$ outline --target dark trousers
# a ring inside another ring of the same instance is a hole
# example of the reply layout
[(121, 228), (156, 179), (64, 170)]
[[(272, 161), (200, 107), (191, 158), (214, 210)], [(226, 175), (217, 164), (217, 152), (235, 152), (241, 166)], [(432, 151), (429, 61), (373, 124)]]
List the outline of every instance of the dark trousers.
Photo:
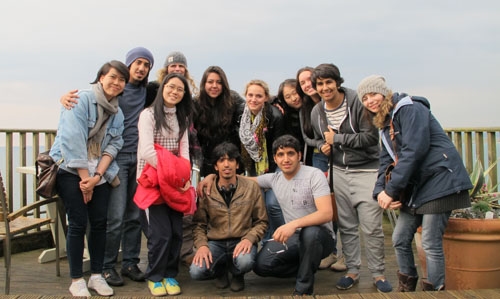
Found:
[(111, 188), (109, 184), (105, 183), (94, 187), (93, 195), (91, 201), (85, 204), (83, 200), (83, 196), (79, 186), (81, 180), (79, 176), (75, 175), (64, 170), (60, 169), (57, 176), (57, 187), (58, 193), (64, 204), (68, 220), (68, 229), (66, 241), (67, 253), (70, 269), (70, 274), (71, 278), (79, 278), (83, 276), (82, 268), (83, 264), (84, 240), (87, 229), (87, 223), (90, 223), (90, 232), (88, 236), (88, 248), (90, 257), (91, 273), (101, 273), (103, 269), (103, 262), (105, 249), (108, 202)]
[(177, 276), (178, 272), (178, 267), (183, 234), (182, 223), (183, 213), (175, 211), (165, 204), (150, 206), (146, 212), (146, 218), (147, 222), (145, 226), (145, 233), (147, 238), (148, 256), (148, 264), (145, 276), (148, 280), (155, 282), (162, 281), (163, 278), (173, 278)]
[[(292, 277), (296, 276), (295, 290), (303, 294), (313, 294), (314, 282), (314, 275), (322, 259), (330, 254), (334, 247), (334, 239), (331, 233), (323, 227), (317, 226), (312, 226), (303, 228), (288, 239), (286, 243), (286, 247), (279, 243), (272, 241), (266, 242), (260, 252), (258, 253), (254, 271), (258, 276), (287, 277)], [(283, 252), (279, 252), (286, 248)]]

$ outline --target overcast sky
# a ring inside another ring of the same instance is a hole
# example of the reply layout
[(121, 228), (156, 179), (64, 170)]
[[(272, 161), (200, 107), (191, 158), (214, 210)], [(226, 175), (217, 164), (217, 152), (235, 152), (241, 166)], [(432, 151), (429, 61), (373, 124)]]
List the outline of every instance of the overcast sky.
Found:
[(231, 88), (242, 94), (246, 82), (252, 79), (263, 79), (270, 85), (272, 93), (276, 93), (279, 83), (288, 78), (294, 78), (299, 68), (327, 62), (337, 64), (345, 81), (344, 86), (355, 89), (362, 78), (372, 74), (382, 74), (393, 90), (427, 97), (431, 103), (431, 109), (444, 127), (500, 126), (499, 72), (500, 68), (500, 4), (499, 0), (483, 1), (408, 1), (264, 0), (241, 1), (229, 0), (158, 0), (152, 1), (84, 0), (32, 0), (1, 0), (0, 8), (0, 128), (56, 129), (59, 116), (59, 98), (69, 90), (86, 88), (104, 62), (114, 59), (124, 61), (126, 52), (135, 46), (143, 46), (151, 50), (155, 57), (155, 64), (149, 78), (155, 80), (157, 71), (163, 64), (169, 51), (181, 51), (186, 55), (190, 72), (198, 84), (205, 69), (211, 65), (220, 65), (227, 74)]

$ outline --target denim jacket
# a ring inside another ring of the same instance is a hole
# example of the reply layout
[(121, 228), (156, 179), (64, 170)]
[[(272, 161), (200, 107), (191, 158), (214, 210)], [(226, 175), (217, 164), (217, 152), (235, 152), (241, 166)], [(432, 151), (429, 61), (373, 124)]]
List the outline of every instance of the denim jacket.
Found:
[[(92, 90), (81, 90), (79, 94), (78, 104), (69, 111), (62, 106), (56, 139), (50, 151), (50, 155), (56, 162), (63, 158), (60, 168), (78, 176), (78, 168), (88, 168), (87, 143), (89, 132), (95, 126), (97, 118), (97, 104), (95, 95)], [(111, 115), (107, 123), (107, 130), (101, 144), (102, 153), (105, 152), (115, 158), (117, 154), (123, 145), (122, 133), (124, 128), (124, 117), (120, 107), (115, 115)], [(119, 168), (114, 159), (103, 175), (107, 182), (112, 182), (116, 176)]]

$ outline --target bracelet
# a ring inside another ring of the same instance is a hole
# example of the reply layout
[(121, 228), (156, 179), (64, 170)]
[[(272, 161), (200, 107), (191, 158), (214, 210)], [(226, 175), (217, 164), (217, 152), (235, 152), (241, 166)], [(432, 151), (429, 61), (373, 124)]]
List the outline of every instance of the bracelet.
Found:
[(100, 172), (96, 171), (95, 173), (94, 171), (94, 178), (96, 175), (99, 176), (99, 179), (102, 179), (102, 174)]

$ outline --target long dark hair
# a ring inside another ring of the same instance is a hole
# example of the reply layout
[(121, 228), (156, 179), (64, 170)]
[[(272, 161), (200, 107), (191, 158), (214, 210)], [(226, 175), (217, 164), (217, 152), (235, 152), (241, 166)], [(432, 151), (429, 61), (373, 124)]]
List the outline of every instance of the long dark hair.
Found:
[(184, 133), (189, 127), (191, 122), (192, 106), (192, 99), (191, 94), (188, 83), (184, 76), (180, 74), (176, 73), (172, 73), (165, 76), (159, 88), (155, 99), (153, 104), (153, 108), (155, 120), (155, 130), (161, 130), (163, 126), (164, 129), (170, 130), (164, 110), (164, 106), (163, 91), (167, 83), (173, 78), (177, 78), (183, 82), (184, 88), (184, 94), (182, 100), (176, 104), (176, 115), (178, 120), (179, 126), (179, 141)]
[[(204, 73), (200, 85), (200, 95), (195, 99), (197, 106), (195, 119), (197, 124), (196, 128), (199, 134), (205, 136), (222, 136), (229, 133), (233, 118), (233, 113), (235, 109), (235, 101), (231, 95), (231, 93), (225, 72), (218, 66), (209, 66)], [(222, 83), (222, 92), (218, 97), (214, 99), (209, 96), (205, 88), (210, 73), (215, 73), (219, 75)]]
[(302, 89), (300, 85), (299, 76), (302, 72), (307, 71), (311, 72), (311, 77), (314, 70), (315, 69), (311, 67), (307, 66), (302, 68), (297, 71), (296, 79), (297, 81), (296, 90), (300, 97), (302, 98), (303, 102), (302, 106), (300, 110), (300, 114), (302, 121), (301, 125), (304, 133), (308, 137), (313, 140), (314, 134), (313, 129), (311, 123), (311, 119), (310, 115), (313, 108), (316, 104), (311, 97), (305, 94)]

